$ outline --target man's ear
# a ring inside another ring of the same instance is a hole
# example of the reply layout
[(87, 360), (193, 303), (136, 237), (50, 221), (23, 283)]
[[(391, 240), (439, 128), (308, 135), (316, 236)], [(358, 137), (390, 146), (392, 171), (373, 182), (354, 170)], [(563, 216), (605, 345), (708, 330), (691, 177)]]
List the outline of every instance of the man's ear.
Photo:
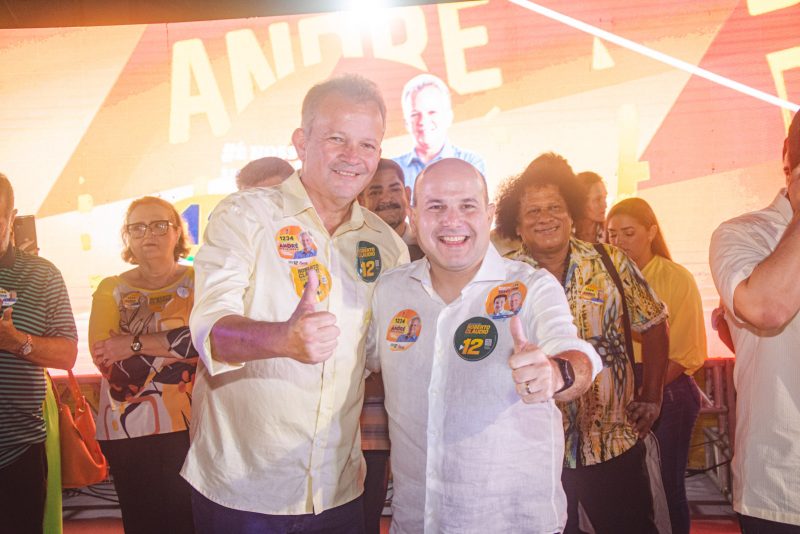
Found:
[(292, 142), (298, 155), (298, 159), (304, 162), (306, 154), (306, 134), (302, 128), (298, 128), (293, 131), (291, 138)]

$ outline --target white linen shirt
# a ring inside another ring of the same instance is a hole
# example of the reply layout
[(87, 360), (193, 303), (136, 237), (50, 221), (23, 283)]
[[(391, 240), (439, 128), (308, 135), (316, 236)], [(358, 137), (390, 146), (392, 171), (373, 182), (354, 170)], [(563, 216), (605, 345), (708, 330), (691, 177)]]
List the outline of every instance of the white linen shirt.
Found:
[[(317, 513), (350, 502), (362, 493), (365, 467), (360, 447), (359, 418), (363, 399), (364, 345), (374, 281), (386, 269), (408, 261), (407, 247), (391, 228), (373, 214), (353, 203), (351, 217), (330, 236), (310, 201), (297, 173), (278, 186), (241, 191), (224, 199), (214, 211), (205, 232), (205, 241), (196, 256), (195, 304), (190, 321), (193, 340), (201, 358), (194, 390), (190, 449), (181, 474), (206, 498), (231, 509), (278, 515)], [(286, 357), (257, 360), (241, 365), (228, 365), (211, 352), (209, 333), (219, 319), (232, 314), (269, 322), (287, 321), (298, 304), (303, 287), (298, 270), (314, 260), (321, 268), (320, 281), (329, 293), (316, 307), (334, 314), (341, 332), (334, 355), (323, 364), (307, 365)], [(309, 232), (316, 248), (311, 252), (304, 251), (300, 232)]]
[[(392, 533), (473, 533), (500, 532), (551, 533), (563, 530), (566, 520), (566, 501), (560, 479), (564, 450), (562, 416), (553, 401), (526, 405), (517, 394), (508, 361), (513, 352), (509, 314), (502, 318), (487, 309), (500, 286), (507, 296), (516, 282), (528, 289), (520, 313), (528, 339), (549, 355), (576, 349), (590, 356), (595, 376), (603, 366), (590, 344), (578, 338), (563, 288), (549, 272), (501, 257), (491, 245), (477, 274), (456, 300), (446, 305), (432, 288), (428, 262), (426, 258), (390, 271), (379, 280), (373, 302), (373, 320), (367, 339), (368, 369), (383, 372), (391, 443), (394, 487)], [(481, 319), (494, 325), (497, 336), (493, 351), (479, 361), (467, 361), (457, 352), (463, 338), (455, 334), (468, 319)], [(393, 340), (392, 327), (416, 315), (422, 326), (415, 342), (405, 345)]]
[[(733, 311), (733, 297), (736, 287), (751, 275), (755, 267), (774, 251), (793, 215), (791, 206), (783, 189), (766, 209), (743, 215), (723, 223), (713, 234), (710, 249), (710, 261), (713, 278), (726, 309), (726, 317), (736, 349), (734, 380), (737, 393), (737, 409), (734, 457), (732, 462), (733, 482), (733, 507), (738, 513), (777, 522), (800, 525), (800, 356), (800, 315), (795, 316), (781, 332), (762, 332), (743, 322)], [(785, 273), (795, 278), (799, 273)]]

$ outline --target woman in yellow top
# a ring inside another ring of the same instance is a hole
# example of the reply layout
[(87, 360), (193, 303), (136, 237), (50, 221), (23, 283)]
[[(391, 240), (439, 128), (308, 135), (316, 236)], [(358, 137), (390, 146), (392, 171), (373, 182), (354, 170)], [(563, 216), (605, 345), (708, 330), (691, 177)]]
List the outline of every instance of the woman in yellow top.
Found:
[[(659, 443), (662, 476), (674, 534), (689, 534), (690, 518), (684, 482), (691, 436), (700, 407), (700, 394), (692, 376), (703, 364), (707, 356), (705, 328), (700, 294), (693, 276), (688, 270), (672, 261), (655, 215), (648, 203), (641, 198), (630, 198), (617, 203), (608, 213), (607, 230), (610, 243), (624, 250), (641, 270), (646, 280), (668, 307), (669, 315), (669, 359), (660, 418), (654, 430)], [(641, 351), (641, 344), (634, 343), (636, 351)]]
[(189, 250), (180, 216), (170, 203), (156, 197), (142, 197), (128, 207), (122, 233), (125, 247), (121, 256), (135, 268), (103, 280), (94, 294), (89, 326), (89, 340), (94, 363), (103, 374), (96, 436), (109, 463), (120, 505), (126, 534), (161, 532), (179, 533), (193, 532), (190, 486), (178, 475), (189, 448), (189, 429), (192, 386), (198, 358), (191, 341), (188, 324), (193, 302), (194, 276), (193, 269), (178, 262)]

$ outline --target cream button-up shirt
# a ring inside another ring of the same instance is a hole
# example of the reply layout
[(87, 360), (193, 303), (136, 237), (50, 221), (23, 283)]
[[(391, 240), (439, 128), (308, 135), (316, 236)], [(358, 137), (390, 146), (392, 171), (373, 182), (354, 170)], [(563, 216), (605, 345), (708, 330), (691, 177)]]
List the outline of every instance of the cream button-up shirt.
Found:
[(382, 277), (377, 286), (367, 344), (367, 368), (383, 373), (391, 443), (394, 487), (392, 533), (446, 532), (471, 533), (551, 533), (561, 531), (566, 523), (566, 500), (560, 480), (564, 451), (564, 437), (561, 413), (553, 401), (526, 405), (517, 394), (508, 361), (514, 351), (509, 322), (516, 310), (520, 315), (529, 340), (551, 356), (567, 350), (578, 350), (590, 356), (595, 376), (603, 366), (591, 345), (579, 338), (562, 286), (548, 271), (502, 258), (491, 245), (477, 274), (453, 303), (445, 304), (432, 288), (428, 262), (426, 258), (393, 270)]
[[(715, 284), (726, 309), (726, 317), (736, 350), (734, 380), (737, 393), (735, 448), (732, 462), (733, 482), (733, 508), (739, 513), (771, 521), (800, 525), (800, 356), (800, 315), (796, 315), (780, 332), (761, 332), (740, 320), (733, 311), (733, 297), (736, 287), (751, 275), (756, 266), (774, 251), (793, 216), (791, 205), (783, 189), (767, 208), (737, 217), (722, 224), (712, 235), (710, 250), (710, 265)], [(786, 276), (797, 277), (798, 273), (787, 272)]]
[[(364, 346), (372, 294), (378, 275), (408, 259), (407, 246), (383, 221), (354, 202), (350, 219), (329, 236), (296, 173), (279, 186), (241, 191), (223, 200), (214, 211), (205, 232), (205, 241), (196, 256), (195, 304), (190, 321), (193, 340), (201, 358), (194, 390), (191, 447), (181, 473), (197, 491), (216, 503), (233, 509), (269, 514), (291, 515), (320, 512), (352, 501), (362, 493), (365, 468), (360, 446), (359, 419), (363, 398)], [(307, 365), (286, 357), (257, 360), (241, 365), (229, 365), (211, 351), (209, 333), (219, 319), (232, 314), (269, 322), (288, 321), (299, 301), (309, 269), (318, 270), (320, 283), (317, 308), (334, 314), (341, 332), (335, 354), (323, 364)]]

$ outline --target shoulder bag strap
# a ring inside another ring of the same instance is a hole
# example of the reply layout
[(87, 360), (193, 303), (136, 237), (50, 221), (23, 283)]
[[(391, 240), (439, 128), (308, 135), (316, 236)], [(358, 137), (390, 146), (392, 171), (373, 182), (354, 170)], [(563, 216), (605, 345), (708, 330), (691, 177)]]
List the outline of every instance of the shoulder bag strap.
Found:
[[(626, 301), (623, 285), (616, 268), (610, 258), (603, 244), (595, 242), (594, 247), (600, 255), (604, 266), (614, 282), (620, 294), (622, 303), (624, 332), (626, 348), (626, 352), (631, 364), (633, 370), (635, 368), (635, 360), (633, 352), (633, 345), (629, 314)], [(638, 388), (638, 384), (635, 386)]]

